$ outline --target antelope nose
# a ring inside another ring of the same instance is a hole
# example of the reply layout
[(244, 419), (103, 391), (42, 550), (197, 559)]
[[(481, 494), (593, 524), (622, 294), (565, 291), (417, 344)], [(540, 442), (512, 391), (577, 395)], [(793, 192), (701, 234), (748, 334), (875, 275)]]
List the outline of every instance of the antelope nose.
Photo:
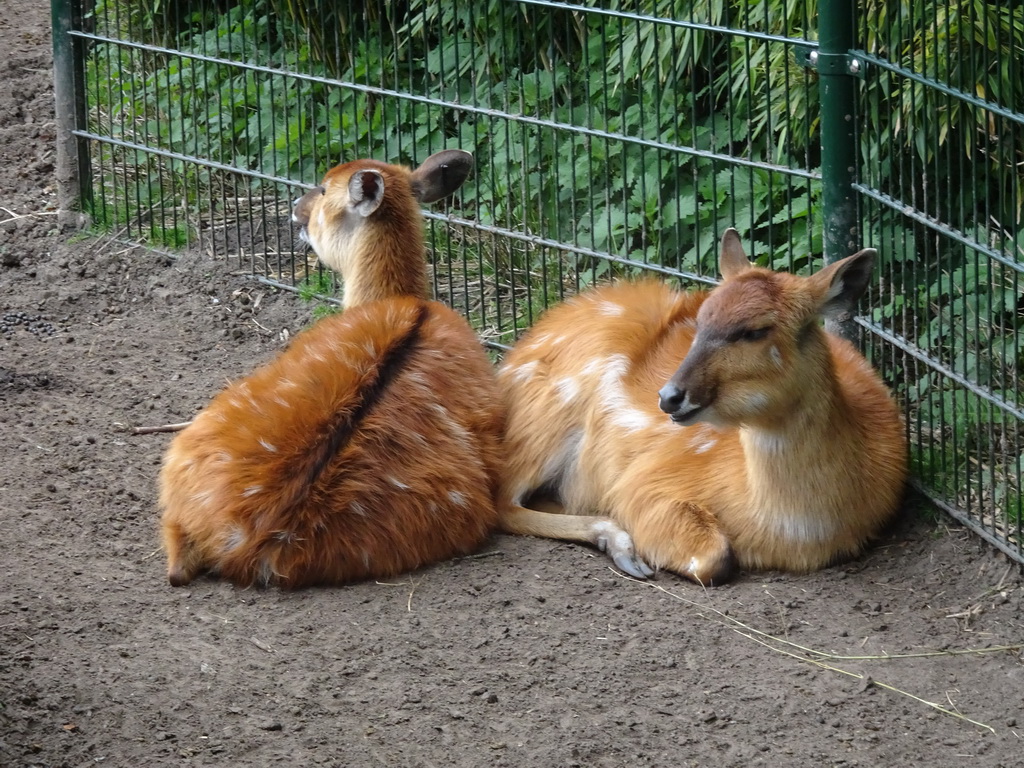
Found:
[(668, 414), (672, 414), (677, 412), (686, 398), (686, 392), (680, 389), (675, 385), (669, 382), (659, 390), (659, 406), (662, 411)]

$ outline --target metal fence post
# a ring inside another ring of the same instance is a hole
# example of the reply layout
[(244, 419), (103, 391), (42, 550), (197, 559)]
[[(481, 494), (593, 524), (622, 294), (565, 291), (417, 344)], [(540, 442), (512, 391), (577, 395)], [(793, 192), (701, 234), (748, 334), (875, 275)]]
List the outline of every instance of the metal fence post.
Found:
[[(856, 75), (861, 73), (862, 63), (851, 57), (850, 52), (854, 45), (855, 19), (855, 3), (850, 0), (835, 0), (819, 3), (819, 45), (816, 64), (820, 79), (821, 157), (824, 260), (826, 264), (835, 262), (855, 252), (860, 246), (859, 220), (857, 213), (857, 200), (852, 185), (856, 178), (858, 152), (854, 118)], [(827, 320), (827, 330), (852, 340), (857, 336), (856, 327), (850, 317)]]
[(76, 136), (74, 132), (85, 127), (84, 69), (83, 48), (80, 39), (69, 34), (71, 30), (81, 28), (83, 0), (51, 0), (52, 39), (54, 76), (55, 114), (57, 131), (56, 152), (56, 180), (58, 195), (58, 224), (62, 230), (80, 229), (87, 225), (88, 218), (84, 211), (88, 205), (91, 189), (88, 147), (86, 141)]

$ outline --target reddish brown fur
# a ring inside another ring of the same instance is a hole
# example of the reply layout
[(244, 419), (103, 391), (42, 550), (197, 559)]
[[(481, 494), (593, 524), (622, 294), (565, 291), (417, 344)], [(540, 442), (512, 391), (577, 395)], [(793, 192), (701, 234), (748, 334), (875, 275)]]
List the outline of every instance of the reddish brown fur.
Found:
[[(868, 251), (807, 279), (753, 267), (730, 257), (723, 242), (723, 284), (712, 292), (679, 293), (654, 282), (623, 283), (600, 288), (549, 310), (507, 358), (499, 374), (508, 413), (503, 497), (511, 504), (501, 522), (506, 531), (607, 544), (617, 536), (608, 519), (576, 516), (592, 512), (606, 515), (633, 538), (619, 538), (617, 563), (635, 571), (638, 558), (709, 584), (724, 581), (735, 566), (809, 571), (858, 552), (897, 509), (906, 474), (904, 434), (897, 408), (876, 373), (852, 345), (823, 331), (816, 318), (837, 292), (855, 281), (857, 264), (872, 256)], [(569, 514), (558, 516), (515, 507), (540, 487), (555, 490)], [(704, 406), (687, 426), (676, 424), (659, 408), (659, 392), (688, 395), (682, 410)], [(770, 327), (765, 338), (729, 341), (731, 333)]]
[[(460, 316), (438, 303), (424, 300), (423, 227), (414, 191), (429, 171), (430, 160), (415, 172), (366, 160), (344, 165), (326, 175), (323, 195), (315, 190), (297, 203), (296, 218), (326, 261), (345, 270), (346, 312), (323, 320), (300, 335), (276, 359), (224, 390), (170, 445), (162, 468), (160, 497), (169, 581), (180, 586), (207, 569), (241, 585), (277, 583), (288, 588), (389, 576), (477, 548), (496, 521), (497, 472), (503, 419), (491, 366), (472, 330)], [(384, 177), (383, 198), (367, 216), (349, 211), (346, 187), (353, 174), (370, 167)]]

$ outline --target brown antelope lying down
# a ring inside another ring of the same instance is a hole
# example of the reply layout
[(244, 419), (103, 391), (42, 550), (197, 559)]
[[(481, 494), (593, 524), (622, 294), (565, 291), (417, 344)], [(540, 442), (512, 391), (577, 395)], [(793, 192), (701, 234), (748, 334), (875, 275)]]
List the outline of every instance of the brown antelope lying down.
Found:
[[(825, 332), (819, 318), (850, 311), (870, 279), (875, 252), (867, 249), (805, 278), (755, 267), (748, 262), (734, 229), (722, 239), (720, 267), (724, 282), (711, 292), (679, 293), (655, 282), (621, 283), (588, 292), (550, 310), (508, 356), (498, 375), (508, 412), (504, 498), (513, 504), (501, 515), (505, 531), (592, 543), (609, 551), (619, 568), (640, 578), (654, 573), (649, 566), (672, 570), (704, 584), (720, 584), (737, 567), (808, 571), (857, 553), (897, 509), (906, 474), (904, 433), (897, 408), (879, 377), (852, 345)], [(568, 515), (539, 512), (520, 507), (538, 490), (557, 496)]]
[(222, 391), (170, 445), (161, 472), (162, 531), (171, 585), (183, 585), (206, 569), (241, 585), (277, 583), (288, 588), (385, 576), (475, 549), (496, 523), (497, 469), (503, 420), (493, 370), (474, 333), (462, 318), (441, 304), (427, 301), (422, 218), (418, 203), (437, 201), (458, 189), (473, 167), (471, 154), (446, 150), (431, 157), (415, 171), (367, 160), (346, 163), (328, 172), (321, 185), (297, 201), (293, 218), (322, 260), (345, 278), (344, 313), (319, 321), (273, 361)]

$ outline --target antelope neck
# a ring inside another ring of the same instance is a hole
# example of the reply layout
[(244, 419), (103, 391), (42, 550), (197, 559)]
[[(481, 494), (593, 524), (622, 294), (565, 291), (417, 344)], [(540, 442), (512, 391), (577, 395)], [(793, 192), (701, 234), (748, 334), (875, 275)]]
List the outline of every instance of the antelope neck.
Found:
[(344, 283), (344, 307), (350, 308), (367, 302), (404, 296), (427, 299), (424, 253), (422, 242), (416, 247), (412, 244), (387, 244), (379, 243), (367, 243), (369, 253), (362, 254), (350, 261), (349, 267), (342, 275)]

